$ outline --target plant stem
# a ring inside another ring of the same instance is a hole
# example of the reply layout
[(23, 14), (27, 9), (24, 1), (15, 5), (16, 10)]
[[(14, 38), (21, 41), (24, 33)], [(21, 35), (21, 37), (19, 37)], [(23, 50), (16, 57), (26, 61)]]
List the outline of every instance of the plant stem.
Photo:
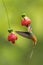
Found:
[(6, 13), (8, 21), (8, 25), (10, 29), (9, 17), (8, 16), (7, 8), (3, 0), (2, 0), (4, 8), (5, 8)]

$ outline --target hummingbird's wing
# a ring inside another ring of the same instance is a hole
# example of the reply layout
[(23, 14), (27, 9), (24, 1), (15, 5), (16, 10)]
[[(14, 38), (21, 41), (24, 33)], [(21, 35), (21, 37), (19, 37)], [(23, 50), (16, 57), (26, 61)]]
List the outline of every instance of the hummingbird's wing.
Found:
[(31, 39), (32, 39), (33, 35), (32, 37), (32, 33), (28, 32), (19, 31), (15, 31), (16, 33), (26, 38)]

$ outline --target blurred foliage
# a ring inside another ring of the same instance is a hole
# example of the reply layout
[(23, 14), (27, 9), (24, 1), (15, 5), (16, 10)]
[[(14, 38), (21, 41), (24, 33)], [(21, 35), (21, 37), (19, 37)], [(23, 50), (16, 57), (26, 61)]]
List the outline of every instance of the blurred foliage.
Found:
[(11, 27), (12, 28), (14, 29), (14, 32), (18, 30), (25, 31), (27, 31), (27, 28), (26, 27), (22, 27), (21, 24), (21, 14), (25, 12), (26, 13), (29, 18), (30, 16), (30, 18), (32, 21), (32, 25), (33, 31), (36, 36), (38, 40), (38, 43), (34, 50), (34, 53), (31, 60), (30, 59), (29, 57), (32, 49), (33, 43), (31, 40), (24, 38), (18, 35), (18, 40), (17, 40), (15, 45), (11, 44), (13, 43), (8, 42), (7, 38), (8, 34), (8, 22), (6, 12), (4, 7), (3, 4), (2, 0), (1, 0), (0, 1), (0, 65), (43, 65), (43, 0), (3, 0), (4, 1), (7, 8), (7, 9), (9, 20)]

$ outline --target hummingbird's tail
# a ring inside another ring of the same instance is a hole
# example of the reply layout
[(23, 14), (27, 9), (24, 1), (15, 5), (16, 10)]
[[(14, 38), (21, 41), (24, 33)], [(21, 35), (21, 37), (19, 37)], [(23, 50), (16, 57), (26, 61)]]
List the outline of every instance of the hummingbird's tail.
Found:
[(35, 35), (33, 35), (32, 39), (34, 43), (33, 42), (34, 46), (36, 46), (37, 42), (37, 39)]

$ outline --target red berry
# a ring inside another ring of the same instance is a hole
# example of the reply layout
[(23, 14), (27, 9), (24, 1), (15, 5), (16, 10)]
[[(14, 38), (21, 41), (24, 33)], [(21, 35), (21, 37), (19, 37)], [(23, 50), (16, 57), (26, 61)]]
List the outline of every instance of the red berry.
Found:
[(10, 33), (8, 36), (8, 41), (12, 41), (10, 42), (15, 43), (15, 40), (19, 39), (18, 38), (14, 33)]
[(28, 27), (31, 23), (31, 21), (28, 17), (27, 19), (23, 19), (21, 23), (23, 25), (21, 26), (25, 26)]

